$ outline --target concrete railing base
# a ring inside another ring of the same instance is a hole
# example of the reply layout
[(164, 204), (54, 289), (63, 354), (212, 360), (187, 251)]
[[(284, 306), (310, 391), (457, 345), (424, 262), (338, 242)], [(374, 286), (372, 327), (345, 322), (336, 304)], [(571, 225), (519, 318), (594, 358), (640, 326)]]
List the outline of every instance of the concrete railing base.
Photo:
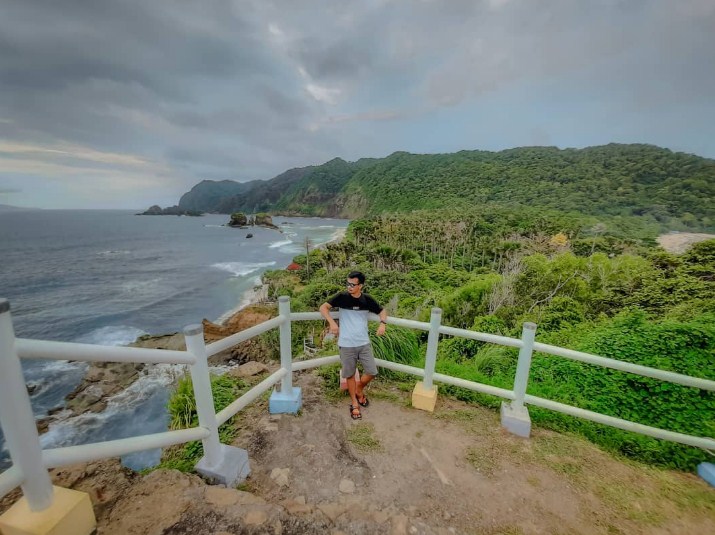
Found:
[(713, 487), (715, 487), (715, 464), (711, 463), (704, 462), (697, 465), (697, 471), (698, 475)]
[(286, 394), (278, 390), (273, 391), (269, 399), (269, 412), (272, 414), (297, 414), (302, 405), (302, 392), (300, 387), (292, 387), (290, 391)]
[(502, 402), (501, 407), (501, 424), (507, 431), (520, 437), (529, 438), (531, 427), (531, 422), (528, 410), (525, 406), (516, 409), (511, 402)]
[(418, 409), (433, 412), (436, 405), (438, 389), (436, 385), (434, 385), (429, 389), (425, 389), (423, 381), (418, 381), (415, 385), (412, 394), (412, 407)]
[(0, 517), (0, 533), (8, 535), (89, 535), (96, 529), (96, 520), (89, 495), (86, 493), (55, 486), (53, 486), (53, 498), (51, 506), (41, 511), (32, 511), (25, 497), (23, 497), (18, 501)]
[(242, 449), (222, 444), (220, 446), (221, 458), (219, 462), (213, 466), (209, 466), (205, 456), (196, 464), (195, 468), (198, 473), (212, 482), (216, 484), (222, 484), (229, 488), (234, 488), (245, 480), (250, 473), (250, 465), (247, 451)]

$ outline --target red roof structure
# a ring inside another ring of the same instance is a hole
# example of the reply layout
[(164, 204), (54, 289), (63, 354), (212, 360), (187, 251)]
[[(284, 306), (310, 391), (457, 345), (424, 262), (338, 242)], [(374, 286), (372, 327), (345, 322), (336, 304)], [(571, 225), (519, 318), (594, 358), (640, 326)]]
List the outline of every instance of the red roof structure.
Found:
[(296, 271), (302, 269), (302, 267), (298, 264), (294, 262), (291, 263), (291, 264), (287, 266), (286, 270), (291, 271)]

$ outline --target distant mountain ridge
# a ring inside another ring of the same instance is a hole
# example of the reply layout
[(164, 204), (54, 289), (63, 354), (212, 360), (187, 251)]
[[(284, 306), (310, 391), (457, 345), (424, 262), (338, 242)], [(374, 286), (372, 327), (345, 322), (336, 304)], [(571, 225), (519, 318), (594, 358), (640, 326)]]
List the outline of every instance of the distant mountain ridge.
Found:
[(11, 205), (1, 204), (0, 205), (0, 212), (14, 212), (21, 211), (40, 210), (39, 208), (27, 207), (20, 207)]
[(425, 155), (397, 152), (381, 159), (363, 159), (349, 163), (337, 157), (321, 165), (291, 169), (269, 180), (240, 183), (226, 180), (219, 182), (204, 180), (181, 197), (178, 208), (222, 213), (267, 211), (279, 214), (355, 218), (379, 213), (492, 204), (533, 206), (598, 215), (649, 215), (662, 223), (674, 218), (693, 228), (711, 229), (715, 223), (715, 161), (650, 145), (638, 144), (611, 144), (581, 149), (559, 149), (555, 147), (522, 147), (495, 152), (483, 151), (461, 151), (456, 153)]

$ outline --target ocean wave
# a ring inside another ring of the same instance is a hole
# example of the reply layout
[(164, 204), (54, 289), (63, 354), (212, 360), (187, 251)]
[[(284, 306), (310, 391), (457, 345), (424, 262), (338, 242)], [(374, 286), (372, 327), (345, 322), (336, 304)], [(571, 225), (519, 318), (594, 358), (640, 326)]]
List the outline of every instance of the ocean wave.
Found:
[(287, 240), (279, 241), (271, 243), (268, 247), (271, 248), (280, 248), (283, 246), (288, 245), (293, 243), (291, 239)]
[(262, 268), (272, 266), (276, 264), (275, 260), (270, 262), (256, 263), (234, 262), (227, 262), (212, 264), (212, 267), (232, 273), (236, 277), (246, 276)]
[(66, 373), (74, 371), (78, 368), (84, 368), (89, 365), (84, 362), (72, 362), (65, 360), (38, 360), (33, 362), (33, 366), (26, 369), (25, 372), (28, 381), (35, 382), (43, 381), (48, 377), (61, 377)]
[(107, 326), (96, 329), (76, 339), (76, 342), (81, 343), (110, 346), (122, 346), (132, 343), (140, 336), (147, 334), (145, 331), (131, 326), (119, 325), (121, 326)]
[(282, 246), (278, 249), (280, 253), (289, 254), (293, 254), (293, 255), (304, 252), (304, 248), (301, 244), (291, 243), (292, 244)]
[(54, 421), (49, 424), (48, 431), (39, 438), (43, 448), (51, 448), (67, 446), (85, 442), (88, 437), (96, 437), (89, 440), (97, 440), (97, 436), (104, 440), (111, 439), (113, 426), (109, 421), (120, 416), (125, 416), (143, 405), (149, 398), (173, 385), (183, 373), (184, 366), (180, 365), (165, 364), (147, 365), (138, 379), (123, 391), (108, 399), (107, 408), (99, 413), (85, 413), (80, 415), (67, 417), (70, 411), (65, 411), (56, 415)]

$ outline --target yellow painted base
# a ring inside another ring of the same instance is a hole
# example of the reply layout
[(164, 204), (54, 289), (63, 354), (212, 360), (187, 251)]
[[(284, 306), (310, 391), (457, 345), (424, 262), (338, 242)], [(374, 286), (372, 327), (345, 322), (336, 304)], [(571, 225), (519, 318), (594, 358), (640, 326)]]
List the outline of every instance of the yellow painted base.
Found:
[(412, 397), (412, 406), (418, 409), (433, 412), (437, 401), (437, 386), (433, 385), (431, 389), (428, 390), (424, 388), (424, 383), (420, 381), (416, 383), (416, 384), (413, 390)]
[(96, 527), (96, 521), (90, 498), (87, 493), (66, 489), (61, 487), (53, 486), (53, 501), (51, 506), (43, 511), (35, 512), (30, 509), (27, 500), (23, 497), (0, 517), (0, 534), (5, 535), (90, 535)]

